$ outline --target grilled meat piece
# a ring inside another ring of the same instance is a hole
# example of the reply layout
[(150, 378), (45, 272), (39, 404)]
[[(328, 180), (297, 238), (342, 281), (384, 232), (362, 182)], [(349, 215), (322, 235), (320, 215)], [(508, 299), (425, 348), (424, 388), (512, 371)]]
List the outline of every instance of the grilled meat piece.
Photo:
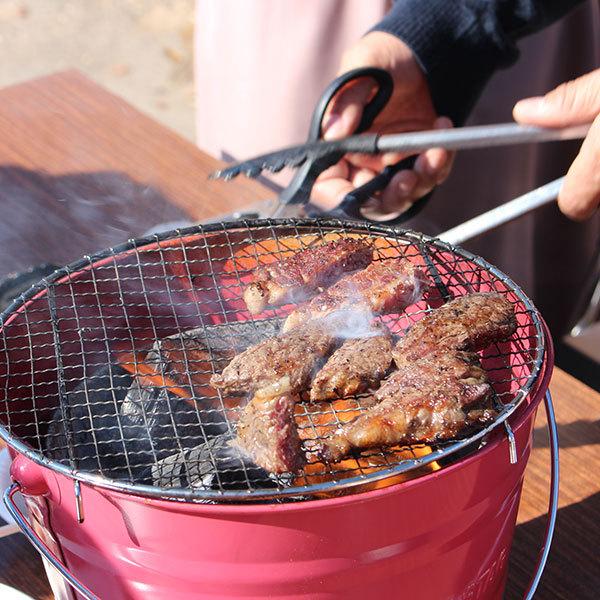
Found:
[(426, 315), (411, 328), (404, 338), (399, 341), (394, 349), (394, 360), (398, 366), (417, 360), (433, 351), (443, 348), (449, 349), (478, 351), (486, 347), (492, 342), (507, 339), (516, 331), (517, 323), (512, 304), (504, 297), (496, 293), (474, 293), (457, 298)]
[(485, 423), (492, 420), (496, 414), (490, 403), (492, 389), (475, 353), (442, 350), (431, 354), (417, 362), (404, 365), (387, 380), (375, 394), (379, 403), (323, 441), (319, 450), (320, 456), (333, 463), (345, 457), (354, 449), (360, 450), (373, 447), (422, 442), (428, 443), (454, 438), (469, 426)]
[(302, 250), (288, 258), (259, 268), (254, 274), (254, 282), (249, 285), (244, 292), (244, 299), (249, 312), (255, 316), (269, 306), (278, 306), (291, 302), (302, 302), (318, 292), (320, 287), (330, 285), (345, 273), (365, 268), (372, 260), (373, 249), (370, 243), (361, 239), (346, 238)]
[(283, 331), (287, 331), (309, 320), (326, 316), (336, 311), (351, 309), (369, 311), (373, 314), (380, 314), (401, 310), (413, 303), (418, 296), (425, 291), (427, 286), (425, 277), (419, 268), (406, 259), (396, 258), (371, 263), (367, 268), (342, 278), (338, 282), (303, 306), (290, 313), (283, 326)]
[(291, 392), (295, 393), (307, 388), (311, 377), (325, 357), (329, 355), (335, 344), (335, 338), (328, 330), (318, 323), (314, 323), (309, 326), (296, 329), (288, 333), (266, 339), (235, 356), (222, 373), (213, 375), (210, 381), (212, 386), (221, 389), (227, 393), (247, 393), (277, 384), (285, 378)]
[(319, 401), (345, 397), (359, 393), (375, 385), (384, 377), (392, 362), (391, 350), (392, 344), (390, 333), (385, 326), (374, 326), (364, 338), (348, 340), (330, 356), (327, 362), (314, 378), (310, 392), (310, 401)]
[(295, 472), (303, 466), (305, 459), (294, 418), (294, 407), (299, 398), (284, 389), (281, 393), (273, 393), (273, 389), (257, 393), (246, 406), (241, 415), (237, 427), (237, 437), (234, 443), (246, 453), (255, 464), (272, 473)]

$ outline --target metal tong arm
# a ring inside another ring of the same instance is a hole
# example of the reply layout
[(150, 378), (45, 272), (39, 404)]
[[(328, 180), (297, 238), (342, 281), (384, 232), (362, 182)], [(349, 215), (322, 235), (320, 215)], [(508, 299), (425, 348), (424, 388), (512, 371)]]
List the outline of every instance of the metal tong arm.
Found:
[(465, 241), (496, 228), (556, 199), (565, 178), (561, 177), (484, 213), (453, 228), (439, 235), (439, 239), (452, 244), (460, 244)]
[(376, 142), (376, 152), (418, 152), (437, 147), (453, 150), (479, 148), (526, 143), (569, 140), (583, 138), (590, 128), (590, 124), (561, 128), (545, 128), (514, 123), (497, 124), (448, 129), (385, 135), (379, 136)]
[(562, 128), (546, 128), (520, 125), (515, 123), (489, 125), (438, 130), (381, 135), (376, 134), (356, 135), (333, 141), (313, 141), (300, 145), (292, 146), (232, 165), (210, 176), (215, 177), (232, 178), (243, 172), (251, 177), (256, 176), (264, 169), (279, 170), (285, 166), (296, 167), (305, 163), (341, 156), (348, 152), (372, 154), (387, 152), (402, 152), (414, 154), (436, 147), (453, 150), (499, 146), (516, 144), (577, 139), (585, 137), (591, 124)]

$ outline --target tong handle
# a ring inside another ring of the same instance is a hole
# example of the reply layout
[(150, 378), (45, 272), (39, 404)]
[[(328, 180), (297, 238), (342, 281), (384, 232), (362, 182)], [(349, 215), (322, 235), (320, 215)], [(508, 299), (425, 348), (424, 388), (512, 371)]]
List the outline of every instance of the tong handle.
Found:
[(307, 142), (318, 141), (322, 136), (322, 124), (328, 106), (339, 91), (350, 83), (359, 79), (368, 77), (373, 79), (377, 85), (375, 94), (365, 107), (360, 121), (353, 134), (361, 133), (368, 129), (389, 100), (393, 91), (393, 81), (391, 75), (385, 70), (373, 67), (364, 67), (351, 70), (338, 77), (329, 84), (320, 98), (313, 113)]
[(364, 203), (377, 192), (383, 190), (389, 183), (395, 174), (402, 170), (409, 170), (413, 168), (418, 156), (414, 155), (403, 159), (392, 165), (387, 166), (376, 176), (365, 184), (346, 194), (342, 201), (331, 214), (341, 217), (348, 217), (352, 219), (363, 220), (388, 225), (395, 225), (403, 222), (420, 212), (431, 195), (431, 192), (413, 203), (411, 207), (397, 216), (390, 219), (378, 221), (365, 217), (360, 210)]
[[(331, 82), (324, 91), (317, 104), (312, 116), (307, 143), (314, 142), (321, 138), (322, 130), (322, 124), (327, 108), (334, 97), (343, 87), (356, 80), (366, 77), (372, 78), (377, 86), (374, 96), (365, 107), (358, 126), (354, 133), (361, 133), (370, 127), (376, 117), (388, 102), (393, 90), (393, 81), (391, 75), (385, 70), (373, 67), (365, 67), (348, 71)], [(281, 194), (278, 201), (282, 204), (308, 203), (313, 185), (319, 175), (325, 170), (339, 161), (345, 153), (342, 151), (316, 159), (309, 158), (300, 168), (286, 189)]]
[(566, 177), (563, 176), (514, 199), (477, 216), (439, 235), (439, 239), (451, 244), (461, 244), (465, 241), (487, 232), (515, 219), (537, 208), (556, 200)]

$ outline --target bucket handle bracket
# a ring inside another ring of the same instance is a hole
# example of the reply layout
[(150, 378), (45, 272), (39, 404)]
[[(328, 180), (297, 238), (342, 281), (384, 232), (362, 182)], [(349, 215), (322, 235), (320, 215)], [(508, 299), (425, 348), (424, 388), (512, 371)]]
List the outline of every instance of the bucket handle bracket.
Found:
[(100, 598), (94, 594), (72, 574), (59, 558), (54, 554), (42, 539), (35, 531), (14, 501), (15, 494), (22, 493), (22, 486), (17, 482), (13, 482), (9, 488), (4, 493), (4, 502), (10, 514), (22, 532), (28, 539), (39, 553), (50, 563), (73, 588), (87, 600), (100, 600)]

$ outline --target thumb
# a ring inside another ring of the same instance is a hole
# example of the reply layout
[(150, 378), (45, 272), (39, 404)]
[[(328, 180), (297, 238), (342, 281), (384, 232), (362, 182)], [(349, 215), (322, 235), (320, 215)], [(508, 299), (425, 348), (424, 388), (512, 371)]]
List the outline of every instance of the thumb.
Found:
[(333, 99), (324, 120), (322, 128), (324, 139), (329, 140), (335, 139), (351, 135), (357, 127), (360, 121), (365, 106), (371, 98), (374, 87), (374, 82), (369, 78), (363, 78), (344, 87)]
[(591, 122), (600, 112), (600, 68), (579, 78), (562, 84), (542, 97), (527, 98), (516, 103), (513, 109), (513, 115), (516, 121), (527, 124), (552, 127), (561, 127)]

